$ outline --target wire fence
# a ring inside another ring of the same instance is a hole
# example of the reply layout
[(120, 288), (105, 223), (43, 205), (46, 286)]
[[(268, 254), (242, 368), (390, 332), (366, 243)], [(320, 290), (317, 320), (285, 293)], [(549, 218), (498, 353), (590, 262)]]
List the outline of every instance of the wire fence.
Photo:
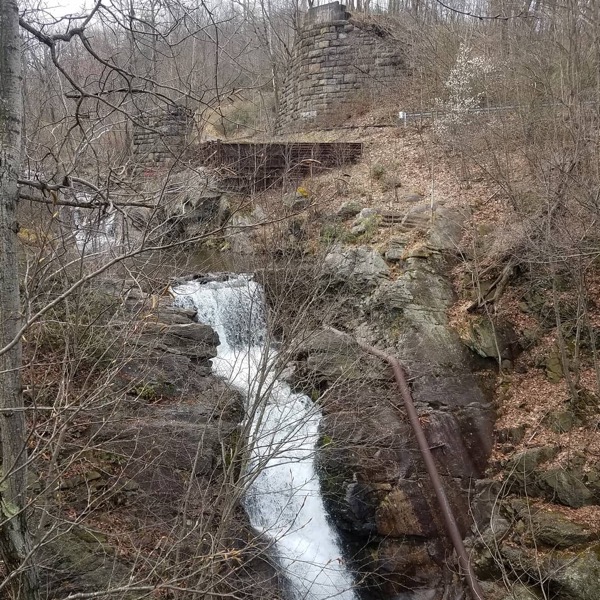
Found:
[[(471, 109), (464, 111), (467, 115), (475, 114), (489, 115), (507, 112), (530, 111), (534, 109), (563, 108), (567, 110), (571, 107), (563, 102), (549, 103), (537, 104), (533, 106), (529, 105), (517, 105), (491, 106)], [(439, 109), (430, 111), (420, 112), (414, 112), (400, 111), (398, 114), (398, 121), (405, 126), (410, 122), (429, 120), (435, 121), (452, 114), (452, 110)], [(583, 106), (594, 107), (598, 106), (598, 102), (593, 101), (582, 102)]]

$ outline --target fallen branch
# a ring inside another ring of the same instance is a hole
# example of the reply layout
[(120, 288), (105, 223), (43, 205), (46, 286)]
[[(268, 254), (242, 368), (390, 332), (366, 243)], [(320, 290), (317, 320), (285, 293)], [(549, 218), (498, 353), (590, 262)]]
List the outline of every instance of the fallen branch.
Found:
[[(478, 294), (478, 299), (471, 304), (467, 309), (467, 312), (472, 312), (489, 304), (497, 304), (505, 289), (518, 263), (517, 259), (513, 257), (509, 261), (504, 267), (499, 275), (492, 283), (484, 295)], [(494, 290), (494, 294), (491, 298), (490, 295)]]

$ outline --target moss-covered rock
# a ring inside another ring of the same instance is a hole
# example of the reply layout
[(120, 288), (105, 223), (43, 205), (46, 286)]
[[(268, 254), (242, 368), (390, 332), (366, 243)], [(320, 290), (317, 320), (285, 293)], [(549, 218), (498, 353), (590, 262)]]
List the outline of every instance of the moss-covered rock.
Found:
[(539, 474), (539, 481), (544, 487), (545, 497), (549, 499), (574, 508), (578, 508), (591, 503), (593, 500), (593, 494), (583, 482), (581, 475), (567, 468), (555, 468)]
[(569, 432), (575, 427), (583, 425), (584, 421), (581, 417), (570, 410), (561, 410), (559, 411), (552, 411), (546, 415), (543, 421), (546, 426), (553, 431), (560, 434)]
[(590, 542), (598, 538), (600, 532), (595, 532), (571, 521), (565, 516), (560, 513), (548, 511), (535, 505), (524, 499), (515, 499), (510, 502), (511, 509), (515, 511), (515, 518), (523, 522), (523, 528), (526, 533), (522, 539), (532, 547), (545, 546), (557, 549), (568, 548)]
[(579, 554), (568, 552), (554, 554), (542, 564), (542, 571), (548, 579), (551, 587), (557, 590), (557, 597), (566, 600), (598, 600), (600, 596), (600, 547), (596, 546)]
[(560, 450), (554, 446), (543, 446), (525, 450), (515, 455), (508, 461), (504, 470), (506, 474), (507, 483), (513, 490), (531, 494), (537, 494), (541, 493), (541, 489), (539, 481), (540, 465), (555, 457)]
[(558, 383), (564, 377), (564, 373), (561, 358), (559, 353), (556, 349), (555, 351), (551, 352), (546, 359), (545, 364), (546, 375), (549, 381), (553, 383)]
[(486, 317), (478, 317), (471, 320), (468, 328), (464, 335), (463, 340), (466, 345), (483, 358), (502, 359), (511, 359), (514, 355), (518, 353), (518, 342), (516, 333), (512, 327), (508, 322)]

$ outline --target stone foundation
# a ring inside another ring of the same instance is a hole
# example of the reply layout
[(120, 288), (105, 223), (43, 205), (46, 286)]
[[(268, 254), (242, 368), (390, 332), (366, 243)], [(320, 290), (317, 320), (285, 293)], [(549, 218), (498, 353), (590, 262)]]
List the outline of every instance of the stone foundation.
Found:
[(399, 77), (405, 73), (405, 52), (403, 44), (391, 35), (384, 20), (371, 17), (364, 21), (353, 18), (338, 1), (310, 9), (295, 41), (293, 56), (282, 91), (278, 127), (279, 131), (309, 130), (333, 125), (348, 117), (353, 107), (368, 100), (372, 95), (398, 81)]
[(181, 105), (172, 104), (165, 109), (158, 110), (138, 117), (139, 125), (134, 125), (133, 138), (133, 154), (138, 165), (145, 166), (167, 166), (180, 156), (185, 149), (192, 130), (193, 119), (190, 111)]

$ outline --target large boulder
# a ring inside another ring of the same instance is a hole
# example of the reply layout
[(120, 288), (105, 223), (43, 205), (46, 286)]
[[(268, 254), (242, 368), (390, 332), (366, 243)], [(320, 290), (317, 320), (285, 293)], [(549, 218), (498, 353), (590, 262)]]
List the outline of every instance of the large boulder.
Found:
[(213, 172), (203, 168), (199, 168), (192, 171), (184, 171), (171, 176), (161, 193), (159, 200), (161, 214), (165, 223), (164, 234), (171, 238), (177, 238), (181, 236), (192, 236), (200, 234), (209, 227), (215, 227), (225, 224), (231, 216), (231, 203), (235, 195), (220, 188), (220, 182)]
[(389, 276), (389, 268), (379, 253), (367, 246), (345, 248), (335, 245), (325, 257), (323, 267), (323, 276), (328, 285), (346, 285), (351, 288), (358, 289), (366, 289), (373, 288)]
[(581, 472), (577, 465), (567, 464), (556, 467), (544, 468), (544, 464), (558, 454), (559, 448), (552, 446), (545, 446), (525, 450), (513, 456), (507, 463), (504, 469), (508, 489), (514, 492), (530, 496), (544, 498), (552, 502), (575, 508), (597, 503), (598, 499), (593, 488), (589, 483), (589, 478)]
[(592, 541), (600, 536), (600, 532), (595, 532), (571, 521), (565, 516), (559, 513), (549, 511), (531, 504), (525, 500), (514, 500), (511, 504), (515, 519), (522, 521), (527, 532), (524, 541), (536, 547), (541, 545), (556, 549), (569, 548)]
[(505, 566), (511, 571), (536, 583), (541, 587), (552, 590), (552, 597), (559, 598), (563, 600), (597, 600), (600, 596), (600, 562), (597, 549), (593, 548), (580, 552), (574, 552), (562, 550), (541, 554), (532, 549), (505, 545), (501, 551)]

